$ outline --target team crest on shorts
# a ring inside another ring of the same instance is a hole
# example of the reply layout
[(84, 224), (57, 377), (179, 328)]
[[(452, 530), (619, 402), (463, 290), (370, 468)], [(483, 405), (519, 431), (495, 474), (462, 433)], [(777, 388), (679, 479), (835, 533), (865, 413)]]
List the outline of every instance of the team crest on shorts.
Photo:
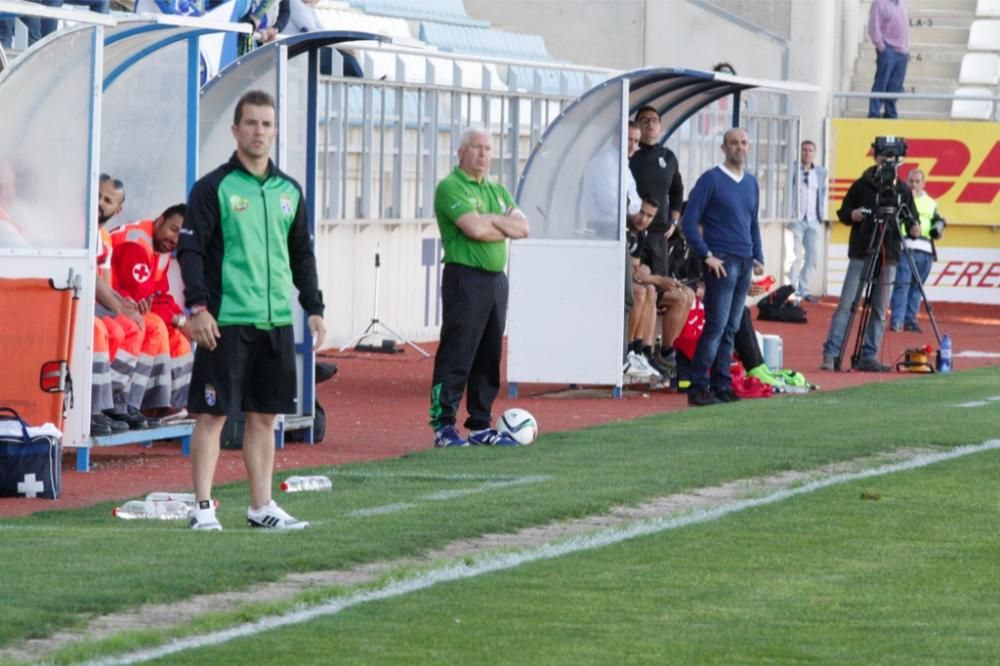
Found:
[(282, 195), (280, 198), (280, 207), (283, 214), (288, 215), (292, 215), (292, 203), (290, 199), (287, 195)]
[(205, 401), (208, 406), (212, 407), (216, 405), (217, 397), (216, 390), (214, 386), (210, 384), (205, 385), (204, 395)]
[(234, 194), (230, 198), (230, 206), (234, 212), (241, 212), (246, 210), (249, 208), (249, 204), (248, 200)]

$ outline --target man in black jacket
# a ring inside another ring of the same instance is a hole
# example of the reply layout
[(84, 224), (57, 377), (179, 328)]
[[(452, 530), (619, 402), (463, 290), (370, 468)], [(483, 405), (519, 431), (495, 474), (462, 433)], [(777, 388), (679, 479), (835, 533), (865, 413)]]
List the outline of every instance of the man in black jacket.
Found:
[(667, 241), (666, 234), (672, 224), (679, 219), (683, 201), (683, 185), (679, 170), (678, 160), (672, 151), (660, 142), (662, 131), (660, 115), (653, 106), (644, 106), (637, 111), (635, 121), (640, 131), (639, 149), (630, 157), (629, 166), (636, 183), (637, 192), (641, 197), (654, 199), (658, 205), (657, 214), (647, 231), (647, 246), (650, 253), (650, 267), (655, 275), (667, 276)]
[[(823, 350), (822, 370), (834, 370), (836, 361), (840, 354), (850, 316), (850, 309), (863, 276), (865, 261), (870, 253), (876, 253), (876, 268), (873, 277), (877, 282), (872, 291), (871, 302), (871, 314), (865, 332), (860, 357), (854, 365), (855, 370), (867, 372), (887, 372), (891, 366), (881, 364), (877, 358), (885, 325), (886, 312), (900, 254), (901, 237), (899, 223), (894, 219), (881, 219), (880, 206), (909, 207), (910, 213), (916, 210), (910, 190), (903, 181), (887, 176), (886, 155), (876, 153), (874, 166), (870, 167), (851, 186), (837, 214), (842, 223), (851, 225), (848, 250), (849, 261), (838, 306), (833, 316)], [(883, 240), (879, 247), (873, 247), (873, 237), (881, 228), (879, 223), (886, 225)], [(880, 195), (880, 190), (887, 190), (887, 194)]]

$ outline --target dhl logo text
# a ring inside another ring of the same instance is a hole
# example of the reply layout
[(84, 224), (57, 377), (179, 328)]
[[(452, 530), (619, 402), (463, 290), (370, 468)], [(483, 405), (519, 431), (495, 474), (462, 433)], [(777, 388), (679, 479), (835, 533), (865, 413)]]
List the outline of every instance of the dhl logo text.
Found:
[[(930, 196), (936, 199), (947, 198), (959, 204), (992, 204), (1000, 192), (1000, 141), (996, 141), (983, 159), (977, 165), (973, 161), (969, 146), (963, 141), (955, 139), (927, 138), (907, 138), (908, 149), (906, 158), (898, 170), (899, 178), (905, 180), (911, 169), (920, 168), (926, 175), (925, 189)], [(831, 198), (839, 202), (857, 177), (849, 178), (834, 178), (831, 183)], [(869, 148), (867, 155), (871, 158), (872, 152)]]
[(932, 282), (932, 286), (953, 287), (989, 288), (1000, 288), (1000, 262), (987, 262), (971, 260), (952, 260), (944, 263), (943, 267)]

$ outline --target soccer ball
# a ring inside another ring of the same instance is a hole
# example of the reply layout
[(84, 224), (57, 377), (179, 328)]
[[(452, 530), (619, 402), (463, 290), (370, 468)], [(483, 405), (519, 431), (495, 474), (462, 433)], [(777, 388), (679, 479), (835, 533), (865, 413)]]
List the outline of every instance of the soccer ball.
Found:
[(499, 433), (508, 435), (522, 445), (530, 445), (538, 435), (539, 430), (537, 422), (529, 412), (520, 408), (512, 408), (504, 412), (498, 420), (496, 428)]

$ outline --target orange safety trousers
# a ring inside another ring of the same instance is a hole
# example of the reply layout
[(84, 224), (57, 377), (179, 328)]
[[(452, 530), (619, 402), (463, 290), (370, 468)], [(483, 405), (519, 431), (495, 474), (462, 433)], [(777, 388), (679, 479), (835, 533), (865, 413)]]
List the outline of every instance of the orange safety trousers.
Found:
[(142, 350), (137, 368), (137, 376), (130, 387), (128, 395), (129, 404), (142, 409), (164, 408), (170, 405), (171, 374), (170, 337), (168, 328), (161, 317), (148, 311), (143, 316), (145, 328)]
[(145, 331), (135, 322), (123, 314), (112, 317), (102, 317), (101, 320), (107, 329), (111, 362), (111, 373), (112, 389), (114, 393), (124, 396), (127, 392), (128, 386), (135, 371), (142, 348)]
[(190, 342), (180, 329), (172, 325), (167, 327), (169, 332), (171, 388), (170, 405), (174, 407), (186, 407), (187, 403), (193, 365), (193, 354)]
[(93, 325), (93, 354), (91, 384), (91, 414), (100, 414), (103, 410), (113, 408), (111, 368), (109, 334), (104, 321), (100, 317), (95, 317)]

